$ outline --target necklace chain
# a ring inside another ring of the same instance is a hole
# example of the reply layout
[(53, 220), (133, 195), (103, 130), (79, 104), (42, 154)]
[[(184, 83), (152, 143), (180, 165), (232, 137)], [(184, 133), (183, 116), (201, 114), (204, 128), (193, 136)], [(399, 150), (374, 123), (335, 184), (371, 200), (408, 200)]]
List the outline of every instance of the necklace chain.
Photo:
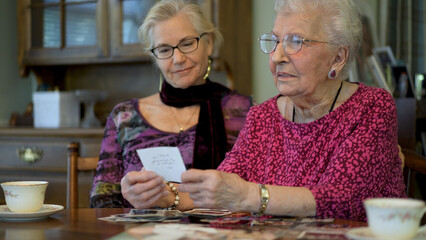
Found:
[[(342, 81), (340, 86), (334, 99), (333, 102), (329, 111), (329, 113), (332, 111), (337, 100), (341, 90), (342, 89), (343, 81)], [(295, 122), (295, 107), (293, 104), (293, 111), (292, 122)]]
[(194, 116), (197, 111), (198, 108), (195, 108), (195, 109), (188, 120), (187, 121), (183, 126), (180, 126), (179, 122), (176, 117), (176, 115), (173, 109), (173, 107), (170, 107), (172, 114), (175, 120), (176, 124), (179, 129), (179, 135), (181, 135), (184, 130), (184, 129), (190, 122)]

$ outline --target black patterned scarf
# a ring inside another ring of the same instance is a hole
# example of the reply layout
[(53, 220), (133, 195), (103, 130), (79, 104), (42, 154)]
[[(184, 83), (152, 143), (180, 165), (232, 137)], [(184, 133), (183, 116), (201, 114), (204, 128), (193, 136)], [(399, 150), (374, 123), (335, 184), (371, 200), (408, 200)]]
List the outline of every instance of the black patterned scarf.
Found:
[(224, 86), (220, 84), (212, 82), (208, 79), (206, 79), (206, 83), (202, 85), (192, 86), (186, 89), (175, 88), (165, 81), (163, 82), (160, 94), (161, 101), (167, 105), (180, 108), (197, 104), (200, 104), (200, 112), (196, 132), (196, 136), (194, 148), (194, 157), (192, 167), (199, 169), (216, 169), (224, 158), (227, 150), (227, 138), (225, 130), (221, 102), (222, 97), (230, 92), (230, 90)]

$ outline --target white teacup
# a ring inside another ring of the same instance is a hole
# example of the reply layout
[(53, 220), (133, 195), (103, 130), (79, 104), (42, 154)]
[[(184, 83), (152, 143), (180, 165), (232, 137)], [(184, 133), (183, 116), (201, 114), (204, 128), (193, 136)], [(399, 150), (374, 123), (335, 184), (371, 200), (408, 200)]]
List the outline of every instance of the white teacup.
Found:
[(375, 236), (385, 239), (408, 239), (413, 237), (418, 233), (419, 229), (420, 221), (426, 209), (424, 201), (412, 199), (392, 198), (371, 198), (373, 199), (368, 199), (363, 202), (367, 215), (368, 225)]
[(12, 182), (8, 182), (0, 183), (4, 191), (6, 203), (8, 208), (12, 211), (18, 213), (26, 213), (38, 211), (42, 207), (44, 202), (45, 194), (48, 182), (44, 181), (16, 181)]

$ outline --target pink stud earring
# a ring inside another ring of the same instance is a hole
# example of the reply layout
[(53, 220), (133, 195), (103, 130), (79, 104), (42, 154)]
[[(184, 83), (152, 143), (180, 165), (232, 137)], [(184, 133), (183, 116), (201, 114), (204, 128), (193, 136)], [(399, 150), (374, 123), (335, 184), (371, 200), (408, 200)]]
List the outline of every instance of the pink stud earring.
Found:
[(330, 70), (328, 74), (328, 78), (332, 80), (336, 78), (337, 73), (335, 69), (334, 68)]

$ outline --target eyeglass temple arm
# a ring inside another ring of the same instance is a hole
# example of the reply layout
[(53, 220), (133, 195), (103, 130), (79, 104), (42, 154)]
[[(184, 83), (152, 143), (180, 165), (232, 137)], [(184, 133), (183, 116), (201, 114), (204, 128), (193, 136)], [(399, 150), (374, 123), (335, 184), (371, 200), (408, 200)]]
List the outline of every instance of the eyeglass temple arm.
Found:
[(303, 42), (313, 42), (326, 43), (330, 43), (328, 42), (315, 40), (305, 39), (303, 39)]

